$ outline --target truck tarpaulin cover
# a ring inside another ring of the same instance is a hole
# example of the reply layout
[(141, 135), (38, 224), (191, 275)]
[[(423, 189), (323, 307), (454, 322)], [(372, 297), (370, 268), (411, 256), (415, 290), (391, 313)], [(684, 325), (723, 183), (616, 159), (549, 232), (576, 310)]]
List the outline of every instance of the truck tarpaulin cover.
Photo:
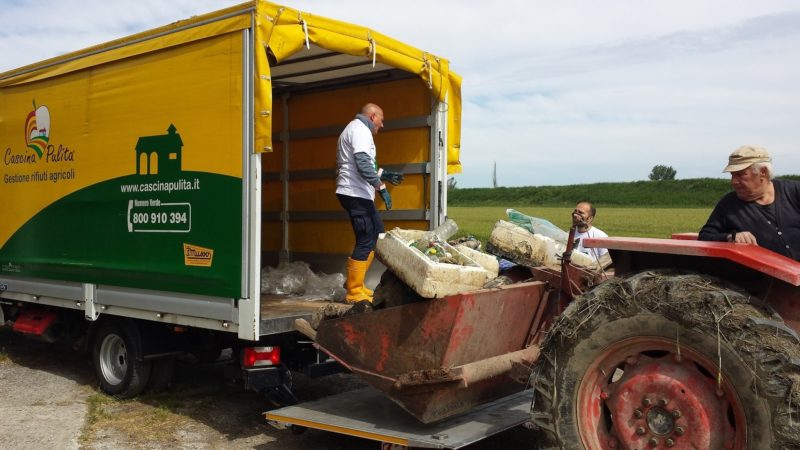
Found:
[[(308, 42), (330, 51), (364, 57), (417, 75), (427, 83), (438, 100), (446, 105), (448, 125), (447, 148), (448, 174), (460, 173), (461, 103), (461, 77), (450, 70), (448, 60), (412, 47), (368, 28), (322, 17), (265, 1), (254, 1), (171, 24), (166, 26), (31, 65), (0, 75), (0, 87), (51, 77), (143, 53), (151, 52), (220, 34), (229, 33), (250, 27), (254, 18), (256, 33), (256, 78), (255, 119), (256, 134), (254, 152), (272, 151), (272, 104), (270, 70), (266, 50), (267, 46), (279, 62), (302, 50)], [(186, 67), (193, 70), (197, 67)]]
[[(447, 105), (448, 129), (448, 174), (461, 173), (459, 157), (461, 116), (461, 77), (449, 70), (449, 60), (422, 51), (367, 28), (314, 15), (266, 2), (258, 2), (256, 17), (257, 29), (257, 44), (269, 48), (279, 62), (304, 48), (306, 40), (322, 48), (335, 52), (368, 58), (408, 72), (416, 74), (426, 81), (439, 101)], [(272, 111), (269, 66), (266, 51), (257, 51), (256, 56), (257, 84), (256, 91), (256, 110)], [(256, 132), (257, 138), (256, 149), (269, 150), (271, 145), (271, 123), (267, 114), (260, 118), (256, 116)]]

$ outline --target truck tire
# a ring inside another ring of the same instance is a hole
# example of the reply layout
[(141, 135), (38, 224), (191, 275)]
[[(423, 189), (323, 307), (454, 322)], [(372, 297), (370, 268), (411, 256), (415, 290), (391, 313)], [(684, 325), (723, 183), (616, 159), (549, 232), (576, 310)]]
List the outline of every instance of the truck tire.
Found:
[(142, 360), (142, 350), (141, 339), (138, 328), (132, 322), (125, 320), (107, 322), (101, 325), (94, 336), (93, 347), (93, 361), (96, 374), (100, 382), (100, 387), (105, 393), (120, 398), (129, 398), (140, 394), (147, 386), (151, 371), (152, 361)]
[(745, 293), (708, 277), (647, 272), (624, 279), (609, 280), (575, 300), (559, 317), (542, 345), (542, 354), (531, 376), (535, 391), (531, 420), (544, 432), (545, 448), (574, 449), (718, 448), (735, 449), (799, 448), (800, 428), (795, 424), (800, 414), (800, 347), (796, 334), (768, 309), (759, 305)]

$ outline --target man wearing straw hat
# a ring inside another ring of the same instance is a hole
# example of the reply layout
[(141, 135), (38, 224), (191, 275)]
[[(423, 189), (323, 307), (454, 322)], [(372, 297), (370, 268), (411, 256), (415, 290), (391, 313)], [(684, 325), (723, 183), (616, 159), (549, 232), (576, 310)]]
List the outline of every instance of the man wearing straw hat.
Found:
[(773, 169), (770, 155), (764, 148), (752, 146), (742, 146), (731, 154), (727, 165), (723, 171), (731, 174), (731, 185), (734, 191), (725, 195), (717, 204), (699, 234), (699, 239), (707, 241), (723, 241), (758, 245), (796, 260), (800, 260), (800, 184), (794, 181), (773, 179)]

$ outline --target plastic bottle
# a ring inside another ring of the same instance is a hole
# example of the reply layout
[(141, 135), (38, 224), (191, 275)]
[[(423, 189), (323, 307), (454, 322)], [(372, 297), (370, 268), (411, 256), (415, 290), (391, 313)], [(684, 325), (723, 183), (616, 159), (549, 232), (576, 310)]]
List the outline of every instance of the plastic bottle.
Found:
[(433, 230), (429, 232), (429, 235), (432, 240), (435, 237), (442, 241), (445, 241), (455, 234), (458, 230), (458, 227), (455, 221), (449, 218), (448, 217), (445, 221)]
[(539, 234), (550, 238), (559, 243), (566, 244), (568, 237), (568, 233), (558, 227), (545, 219), (529, 216), (510, 208), (505, 210), (510, 222), (522, 227), (535, 234)]

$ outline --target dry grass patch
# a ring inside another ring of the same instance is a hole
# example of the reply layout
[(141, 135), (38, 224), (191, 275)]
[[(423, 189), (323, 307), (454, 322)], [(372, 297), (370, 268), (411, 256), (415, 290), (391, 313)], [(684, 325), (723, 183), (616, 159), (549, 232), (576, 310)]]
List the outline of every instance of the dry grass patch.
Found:
[(168, 406), (161, 404), (148, 404), (133, 400), (119, 400), (101, 393), (93, 393), (87, 400), (89, 407), (86, 424), (81, 437), (82, 444), (86, 445), (92, 442), (100, 442), (111, 437), (116, 442), (126, 442), (134, 446), (142, 446), (146, 447), (154, 445), (160, 446), (169, 443), (179, 443), (178, 431), (185, 426), (189, 419), (170, 410)]

